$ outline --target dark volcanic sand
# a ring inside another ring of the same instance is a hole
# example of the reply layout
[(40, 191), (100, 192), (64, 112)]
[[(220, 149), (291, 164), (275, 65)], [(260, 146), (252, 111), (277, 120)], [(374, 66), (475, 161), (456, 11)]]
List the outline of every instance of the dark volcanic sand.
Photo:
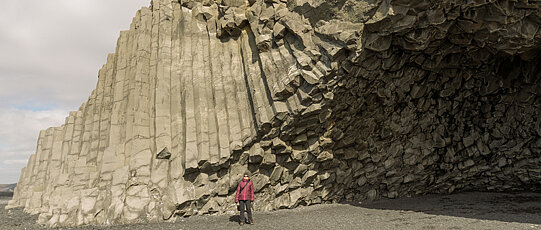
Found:
[[(387, 199), (359, 204), (337, 204), (317, 205), (289, 210), (281, 210), (273, 212), (259, 212), (254, 215), (255, 225), (238, 226), (238, 215), (205, 216), (198, 216), (187, 218), (178, 218), (175, 223), (144, 224), (102, 227), (103, 226), (88, 226), (77, 228), (63, 228), (67, 229), (214, 229), (334, 229), (499, 229), (541, 229), (541, 193), (479, 193), (475, 192), (450, 195), (432, 195), (414, 198)], [(38, 216), (32, 216), (23, 213), (21, 209), (4, 210), (8, 198), (0, 198), (0, 229), (46, 229), (35, 223)]]

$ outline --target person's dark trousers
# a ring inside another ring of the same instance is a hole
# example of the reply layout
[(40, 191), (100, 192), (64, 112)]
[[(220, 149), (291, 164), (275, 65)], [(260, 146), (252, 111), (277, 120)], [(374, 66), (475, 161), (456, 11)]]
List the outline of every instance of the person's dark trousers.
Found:
[(251, 208), (251, 201), (249, 200), (241, 200), (239, 201), (240, 209), (240, 222), (242, 223), (246, 222), (245, 221), (244, 213), (246, 209), (248, 220), (251, 224), (253, 222)]

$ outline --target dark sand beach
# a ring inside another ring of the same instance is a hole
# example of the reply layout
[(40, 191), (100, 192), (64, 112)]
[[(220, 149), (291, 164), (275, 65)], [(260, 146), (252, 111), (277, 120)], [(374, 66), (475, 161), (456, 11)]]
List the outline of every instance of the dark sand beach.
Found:
[[(332, 204), (326, 204), (303, 207), (291, 210), (282, 210), (270, 212), (256, 212), (254, 216), (255, 224), (239, 226), (237, 222), (238, 218), (237, 214), (208, 216), (198, 216), (187, 218), (177, 218), (175, 222), (169, 223), (127, 225), (113, 226), (86, 226), (75, 228), (62, 228), (66, 229), (242, 229), (387, 229), (541, 229), (541, 193), (490, 193), (472, 192), (449, 195), (433, 195), (411, 198), (385, 199), (372, 202)], [(48, 229), (35, 223), (38, 216), (32, 216), (24, 213), (21, 208), (4, 210), (8, 198), (2, 197), (0, 201), (0, 229)]]

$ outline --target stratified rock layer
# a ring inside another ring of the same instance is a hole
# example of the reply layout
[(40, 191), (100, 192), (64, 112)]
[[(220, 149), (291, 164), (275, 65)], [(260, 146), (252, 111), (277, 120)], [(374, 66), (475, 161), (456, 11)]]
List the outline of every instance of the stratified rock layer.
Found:
[(251, 171), (256, 193), (255, 210), (269, 210), (345, 200), (361, 200), (471, 190), (489, 191), (536, 190), (541, 189), (541, 58), (540, 1), (500, 1), (304, 0), (290, 1), (266, 0), (180, 1), (154, 0), (149, 8), (139, 10), (129, 30), (121, 33), (115, 54), (111, 54), (100, 72), (96, 89), (78, 111), (70, 113), (65, 125), (41, 131), (36, 152), (23, 170), (10, 207), (24, 206), (27, 212), (40, 215), (39, 222), (52, 226), (126, 223), (169, 220), (176, 217), (234, 210), (234, 191), (242, 173)]

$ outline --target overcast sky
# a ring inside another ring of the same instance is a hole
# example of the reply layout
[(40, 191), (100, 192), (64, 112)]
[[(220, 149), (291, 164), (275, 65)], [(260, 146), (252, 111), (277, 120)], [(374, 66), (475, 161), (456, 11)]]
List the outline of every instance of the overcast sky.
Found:
[(98, 69), (106, 62), (107, 54), (114, 52), (120, 31), (128, 29), (132, 19), (140, 7), (149, 5), (150, 0), (1, 0), (2, 8), (0, 15), (0, 184), (14, 183), (18, 181), (21, 169), (26, 165), (29, 157), (35, 150), (39, 131), (48, 127), (61, 125), (70, 111), (75, 111), (88, 97), (96, 85)]

